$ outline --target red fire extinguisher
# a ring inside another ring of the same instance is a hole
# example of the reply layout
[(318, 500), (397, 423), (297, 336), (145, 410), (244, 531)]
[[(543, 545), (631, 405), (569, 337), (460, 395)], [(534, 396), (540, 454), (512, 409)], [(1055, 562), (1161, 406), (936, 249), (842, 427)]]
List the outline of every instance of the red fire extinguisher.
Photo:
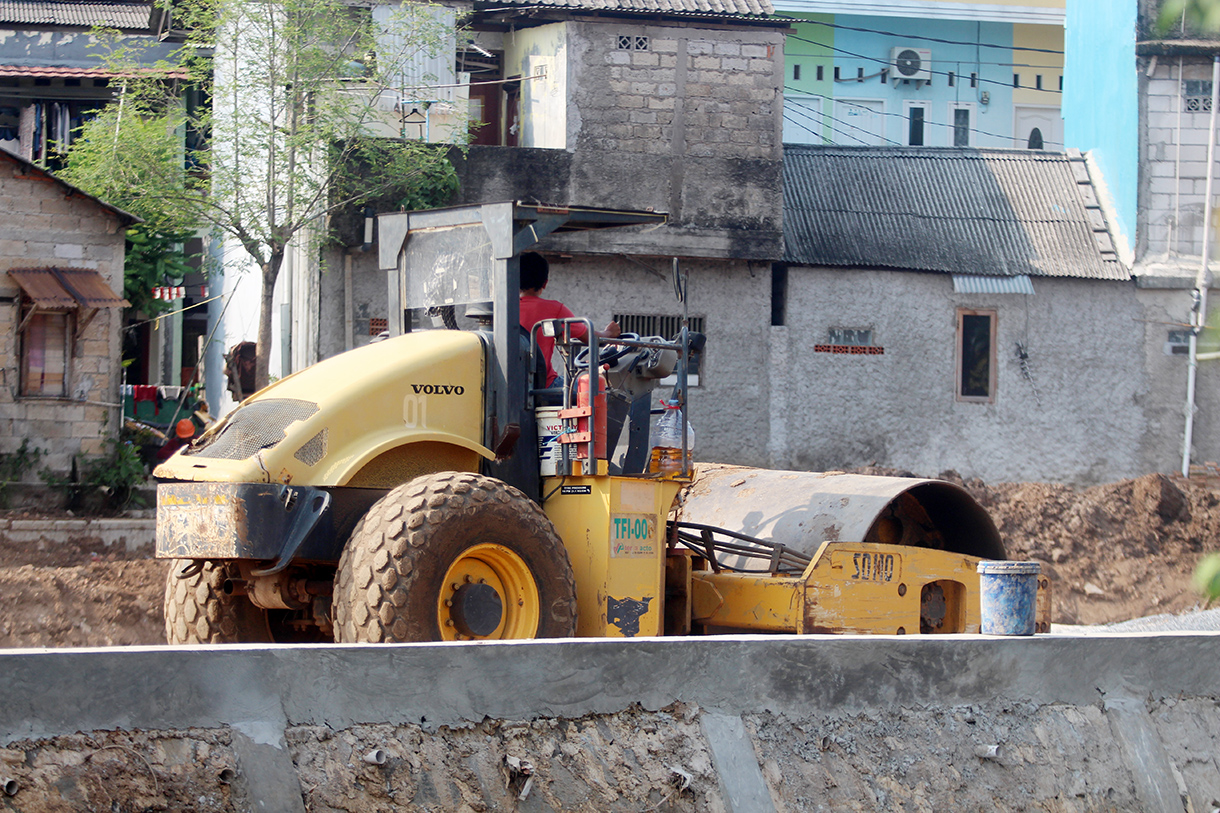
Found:
[[(594, 444), (596, 458), (606, 459), (607, 417), (607, 379), (599, 369), (599, 389), (594, 410)], [(590, 378), (588, 372), (580, 374), (578, 378), (577, 407), (589, 407)], [(585, 417), (577, 418), (577, 433), (585, 433), (589, 432), (589, 419)], [(576, 446), (576, 459), (584, 459), (587, 455), (587, 445)]]

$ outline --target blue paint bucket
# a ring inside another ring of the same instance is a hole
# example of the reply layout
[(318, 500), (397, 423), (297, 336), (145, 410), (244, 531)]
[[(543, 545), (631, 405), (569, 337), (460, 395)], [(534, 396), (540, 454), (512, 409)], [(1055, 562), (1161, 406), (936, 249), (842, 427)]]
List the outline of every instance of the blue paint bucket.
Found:
[(1040, 565), (1036, 562), (984, 561), (977, 564), (977, 571), (980, 577), (980, 587), (981, 633), (995, 635), (1033, 635), (1035, 631), (1037, 590)]

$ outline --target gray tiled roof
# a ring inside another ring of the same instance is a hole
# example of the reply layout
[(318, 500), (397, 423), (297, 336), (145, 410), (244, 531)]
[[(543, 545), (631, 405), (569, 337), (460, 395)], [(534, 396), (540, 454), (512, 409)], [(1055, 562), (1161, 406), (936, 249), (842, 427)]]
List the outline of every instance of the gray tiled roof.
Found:
[(785, 145), (783, 162), (785, 261), (796, 264), (894, 269), (1003, 276), (1021, 275), (1129, 280), (1130, 275), (1117, 259), (1083, 159), (1076, 155), (1035, 151), (950, 148), (894, 148)]
[(37, 25), (87, 26), (103, 25), (127, 30), (148, 28), (151, 6), (150, 2), (93, 2), (89, 0), (0, 0), (0, 22), (14, 24)]
[(530, 6), (588, 11), (612, 11), (691, 15), (764, 17), (775, 13), (771, 0), (504, 0), (496, 4), (503, 6)]

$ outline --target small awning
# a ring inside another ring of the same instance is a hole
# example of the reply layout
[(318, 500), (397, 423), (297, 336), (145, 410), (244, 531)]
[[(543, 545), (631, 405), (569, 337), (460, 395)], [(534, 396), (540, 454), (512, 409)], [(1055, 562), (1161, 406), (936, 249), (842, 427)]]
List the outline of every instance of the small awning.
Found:
[(98, 271), (90, 269), (43, 268), (10, 270), (9, 275), (39, 310), (70, 310), (78, 308), (92, 309), (129, 307), (130, 303), (112, 291)]
[(953, 274), (952, 279), (955, 293), (1012, 294), (1034, 295), (1034, 289), (1029, 275), (1005, 276), (967, 275)]

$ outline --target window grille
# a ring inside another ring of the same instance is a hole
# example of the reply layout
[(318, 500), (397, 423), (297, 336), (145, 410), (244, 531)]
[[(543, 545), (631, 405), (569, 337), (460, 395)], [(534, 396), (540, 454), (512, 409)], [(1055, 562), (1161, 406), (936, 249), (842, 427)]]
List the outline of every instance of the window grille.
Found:
[[(668, 340), (676, 340), (680, 334), (682, 317), (665, 315), (621, 314), (614, 314), (613, 318), (620, 326), (623, 333), (633, 333), (643, 337), (658, 336)], [(688, 384), (693, 387), (698, 386), (702, 363), (702, 353), (692, 353), (688, 370)], [(688, 327), (691, 332), (705, 333), (705, 317), (692, 315), (689, 319)], [(671, 385), (676, 382), (676, 376), (670, 376), (661, 383)]]
[(1211, 112), (1212, 83), (1210, 80), (1184, 80), (1183, 85), (1184, 108), (1186, 112)]
[(650, 39), (648, 36), (626, 35), (617, 35), (617, 50), (642, 51), (646, 51), (650, 50)]

